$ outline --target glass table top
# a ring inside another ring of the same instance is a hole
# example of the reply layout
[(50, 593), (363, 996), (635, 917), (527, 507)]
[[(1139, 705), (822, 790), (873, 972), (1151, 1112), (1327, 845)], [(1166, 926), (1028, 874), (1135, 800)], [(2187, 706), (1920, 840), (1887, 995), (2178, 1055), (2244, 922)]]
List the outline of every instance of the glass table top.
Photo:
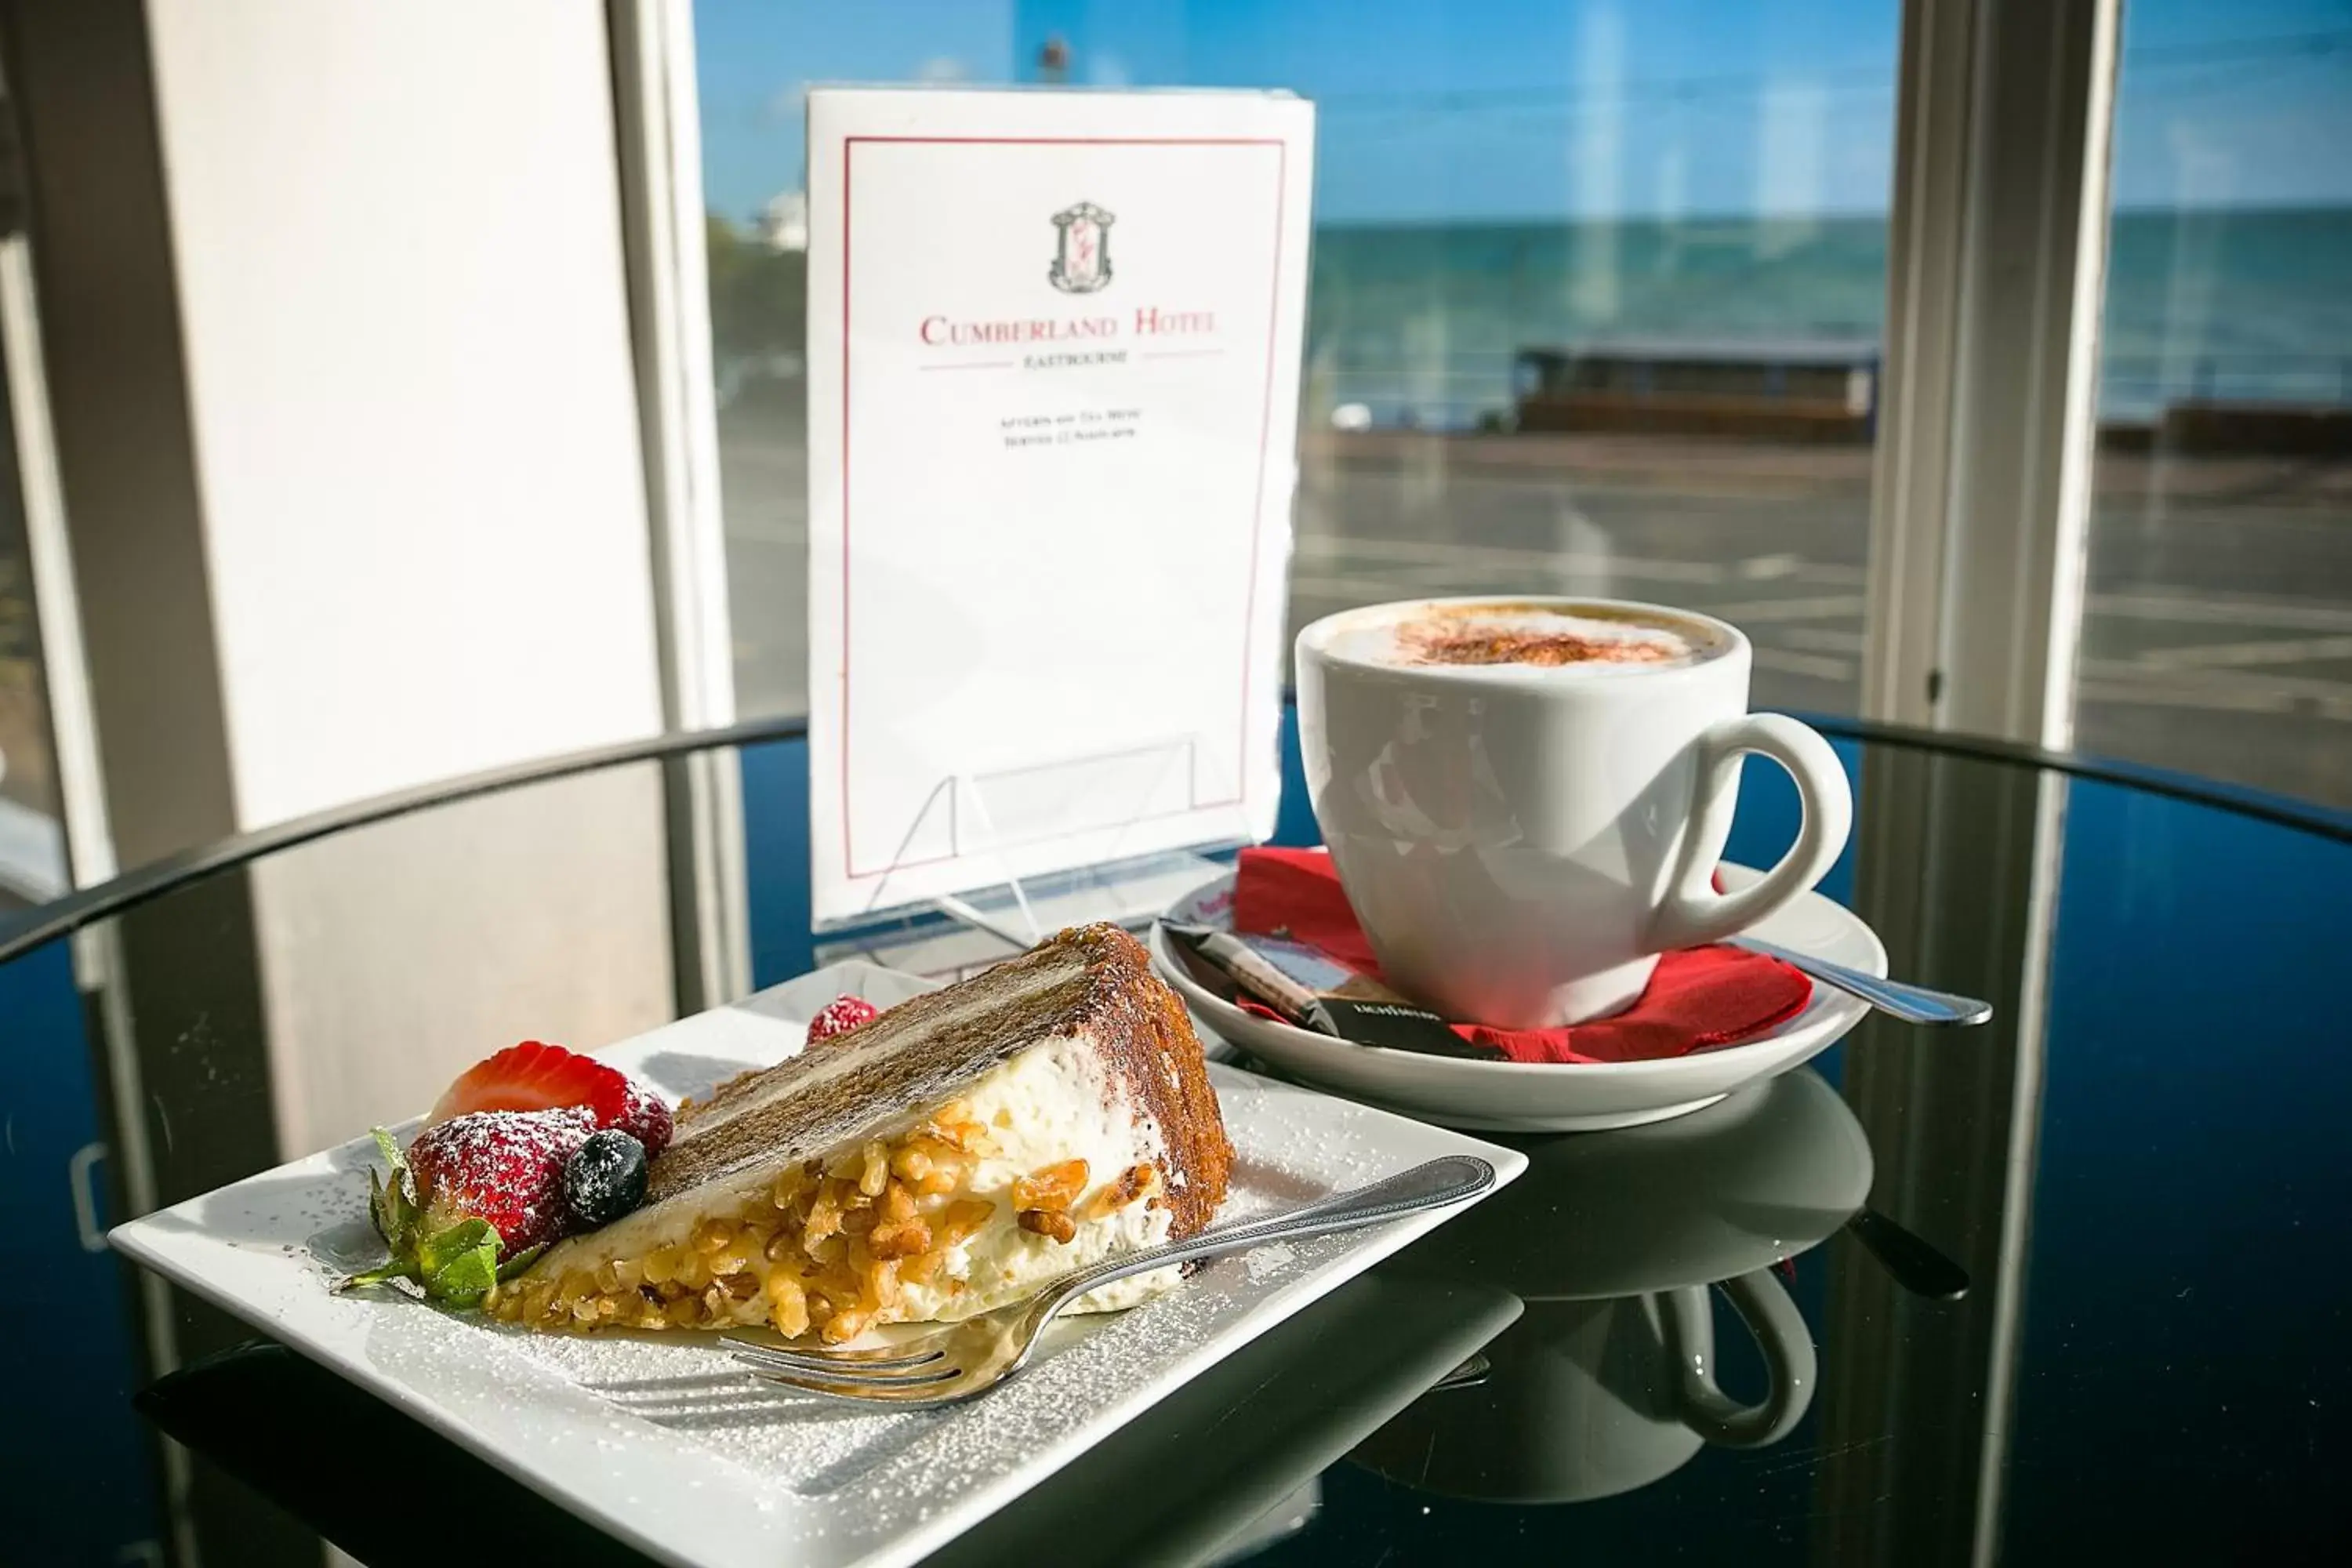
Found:
[[(1994, 1001), (1990, 1026), (1940, 1033), (1875, 1017), (1810, 1067), (1679, 1121), (1622, 1132), (1507, 1139), (1533, 1162), (1528, 1176), (1223, 1362), (941, 1552), (941, 1563), (1386, 1563), (1647, 1559), (1773, 1563), (2304, 1560), (2351, 1542), (2352, 1265), (2340, 1204), (2352, 1184), (2352, 1070), (2333, 969), (2347, 929), (2352, 836), (2330, 823), (1895, 735), (1840, 739), (1858, 795), (1855, 837), (1823, 889), (1873, 923), (1903, 976)], [(515, 1552), (578, 1563), (638, 1559), (404, 1416), (104, 1250), (105, 1227), (408, 1114), (471, 1059), (527, 1036), (592, 1048), (656, 1026), (735, 983), (768, 986), (845, 950), (909, 953), (899, 931), (823, 937), (808, 926), (805, 747), (787, 737), (604, 765), (413, 809), (218, 865), (0, 962), (1, 1207), (43, 1288), (5, 1308), (21, 1385), (0, 1419), (13, 1485), (0, 1522), (26, 1563), (319, 1563), (331, 1548), (373, 1564)], [(676, 804), (713, 786), (740, 802), (740, 890), (697, 892)], [(1767, 863), (1795, 830), (1795, 796), (1777, 770), (1749, 769), (1730, 858)], [(1294, 781), (1279, 838), (1313, 840)]]

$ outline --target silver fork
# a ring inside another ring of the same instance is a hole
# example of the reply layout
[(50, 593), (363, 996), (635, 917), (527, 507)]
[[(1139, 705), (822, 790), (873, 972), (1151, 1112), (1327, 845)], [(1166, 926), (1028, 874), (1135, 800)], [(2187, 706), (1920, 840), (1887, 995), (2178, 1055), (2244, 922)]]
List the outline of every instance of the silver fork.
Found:
[(1496, 1180), (1493, 1166), (1480, 1158), (1454, 1155), (1433, 1160), (1381, 1181), (1271, 1215), (1210, 1228), (1190, 1238), (1121, 1255), (1065, 1276), (1022, 1300), (945, 1327), (915, 1341), (864, 1351), (818, 1351), (781, 1347), (728, 1335), (735, 1358), (768, 1381), (819, 1395), (861, 1403), (884, 1403), (901, 1409), (935, 1408), (971, 1398), (1010, 1379), (1026, 1366), (1041, 1334), (1057, 1314), (1089, 1291), (1114, 1281), (1176, 1264), (1245, 1251), (1262, 1245), (1358, 1228), (1468, 1199), (1487, 1191)]

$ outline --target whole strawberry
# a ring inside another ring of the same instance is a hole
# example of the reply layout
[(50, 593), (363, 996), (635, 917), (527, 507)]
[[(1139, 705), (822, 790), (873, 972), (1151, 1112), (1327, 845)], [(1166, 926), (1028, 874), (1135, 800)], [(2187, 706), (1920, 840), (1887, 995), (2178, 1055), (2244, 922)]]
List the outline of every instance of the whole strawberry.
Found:
[(370, 1173), (373, 1218), (393, 1255), (387, 1265), (344, 1280), (344, 1288), (406, 1278), (422, 1287), (428, 1297), (455, 1305), (476, 1305), (488, 1291), (501, 1270), (560, 1237), (564, 1222), (563, 1173), (566, 1162), (596, 1128), (595, 1114), (577, 1107), (531, 1111), (473, 1111), (425, 1128), (404, 1153), (381, 1129), (376, 1141), (391, 1169), (388, 1182)]
[(502, 1245), (500, 1260), (558, 1238), (562, 1224), (562, 1180), (565, 1162), (597, 1127), (596, 1118), (582, 1108), (544, 1110), (477, 1112), (427, 1128), (409, 1145), (407, 1159), (426, 1217), (446, 1224), (471, 1217), (485, 1220), (499, 1231)]
[(870, 1003), (856, 995), (843, 994), (825, 1005), (811, 1019), (806, 1035), (807, 1043), (813, 1045), (847, 1033), (879, 1016), (879, 1010)]

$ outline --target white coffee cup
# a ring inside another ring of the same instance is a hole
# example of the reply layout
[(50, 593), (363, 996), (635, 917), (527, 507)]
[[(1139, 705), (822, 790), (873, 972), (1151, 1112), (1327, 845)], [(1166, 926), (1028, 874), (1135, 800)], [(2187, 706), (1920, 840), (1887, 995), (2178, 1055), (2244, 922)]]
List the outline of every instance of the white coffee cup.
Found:
[[(1618, 1012), (1639, 999), (1661, 953), (1735, 935), (1812, 887), (1842, 851), (1852, 821), (1850, 787), (1837, 757), (1818, 733), (1788, 717), (1747, 712), (1752, 649), (1736, 627), (1688, 611), (1619, 601), (1494, 596), (1385, 605), (1327, 616), (1298, 634), (1296, 662), (1301, 743), (1313, 808), (1347, 895), (1391, 984), (1453, 1018), (1510, 1027), (1545, 1027)], [(1732, 893), (1715, 893), (1711, 879), (1731, 828), (1743, 755), (1769, 756), (1793, 775), (1804, 805), (1796, 844), (1759, 882)], [(1476, 629), (1499, 624), (1532, 630), (1586, 626), (1601, 645), (1618, 638), (1687, 652), (1658, 662), (1440, 663), (1409, 650), (1444, 646), (1423, 634), (1428, 626)]]

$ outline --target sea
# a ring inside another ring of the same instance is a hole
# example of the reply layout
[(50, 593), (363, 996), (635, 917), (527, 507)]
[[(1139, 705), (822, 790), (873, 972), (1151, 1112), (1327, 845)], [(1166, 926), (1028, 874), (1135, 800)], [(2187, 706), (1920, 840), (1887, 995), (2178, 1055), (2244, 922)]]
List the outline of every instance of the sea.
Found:
[[(1655, 344), (1713, 348), (1799, 343), (1874, 353), (1885, 306), (1887, 226), (1883, 216), (1833, 216), (1385, 226), (1322, 226), (1315, 232), (1307, 358), (1308, 416), (1382, 426), (1465, 428), (1504, 415), (1512, 405), (1514, 356), (1527, 349)], [(2180, 398), (2352, 404), (2352, 207), (2122, 211), (2112, 221), (2101, 349), (2100, 417), (2110, 422), (2145, 421)]]

